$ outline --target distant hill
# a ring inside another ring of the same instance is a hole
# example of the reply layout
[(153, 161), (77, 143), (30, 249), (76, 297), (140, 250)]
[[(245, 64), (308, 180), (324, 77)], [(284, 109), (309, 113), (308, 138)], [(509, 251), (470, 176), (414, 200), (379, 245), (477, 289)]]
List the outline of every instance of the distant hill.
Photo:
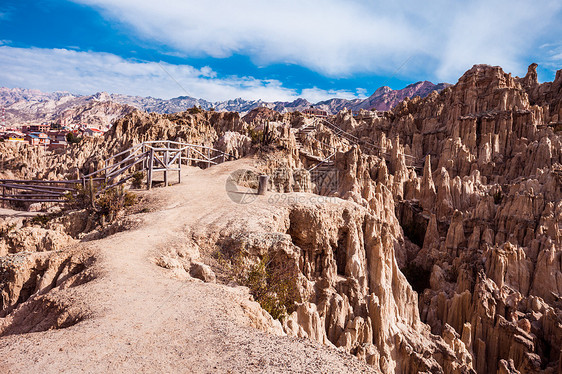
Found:
[(366, 109), (389, 110), (407, 97), (419, 96), (424, 97), (434, 91), (440, 91), (450, 85), (446, 83), (434, 84), (427, 81), (421, 81), (410, 85), (400, 90), (394, 90), (385, 86), (378, 89), (368, 98), (351, 100), (335, 98), (315, 103), (311, 103), (305, 99), (299, 98), (291, 102), (267, 102), (260, 100), (247, 100), (239, 98), (226, 101), (212, 102), (187, 96), (182, 96), (168, 100), (150, 97), (131, 96), (119, 94), (110, 94), (103, 92), (92, 95), (77, 95), (66, 92), (58, 92), (46, 93), (38, 90), (0, 87), (0, 106), (5, 108), (7, 124), (21, 123), (28, 121), (54, 121), (65, 118), (74, 123), (94, 124), (101, 127), (108, 127), (114, 119), (128, 113), (136, 108), (149, 112), (166, 113), (182, 112), (194, 106), (199, 106), (206, 110), (213, 108), (218, 111), (234, 111), (239, 112), (243, 115), (258, 107), (265, 107), (280, 112), (301, 111), (312, 106), (334, 114), (345, 108), (355, 110)]
[(355, 110), (362, 109), (374, 109), (382, 111), (389, 110), (408, 97), (412, 98), (416, 96), (425, 97), (434, 91), (438, 92), (451, 85), (447, 83), (434, 84), (428, 81), (419, 81), (399, 90), (393, 90), (386, 86), (381, 87), (374, 92), (371, 96), (352, 108)]

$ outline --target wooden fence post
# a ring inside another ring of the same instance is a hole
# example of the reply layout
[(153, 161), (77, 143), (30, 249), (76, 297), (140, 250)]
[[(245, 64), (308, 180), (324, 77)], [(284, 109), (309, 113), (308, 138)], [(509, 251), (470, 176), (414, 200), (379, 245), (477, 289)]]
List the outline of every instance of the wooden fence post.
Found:
[(145, 153), (146, 151), (144, 142), (143, 141), (142, 146), (141, 153), (143, 158), (142, 167), (142, 171), (146, 170), (147, 164), (146, 156)]
[(153, 172), (154, 154), (154, 149), (152, 148), (150, 148), (148, 164), (147, 177), (147, 190), (150, 190), (152, 185)]
[(177, 153), (179, 153), (178, 158), (178, 182), (180, 185), (181, 181), (181, 174), (182, 162), (181, 164), (182, 156), (182, 152), (181, 150)]
[(95, 200), (94, 184), (93, 179), (91, 176), (89, 179), (89, 187), (90, 203), (92, 208), (95, 208), (94, 200)]
[(164, 186), (167, 187), (168, 185), (168, 170), (169, 166), (168, 164), (169, 160), (168, 155), (168, 150), (167, 148), (163, 155), (164, 161)]
[(258, 195), (264, 195), (267, 190), (268, 185), (269, 177), (268, 175), (261, 175), (259, 176)]
[(208, 161), (207, 163), (207, 167), (210, 167), (211, 165), (211, 151), (210, 147), (208, 148), (207, 149), (207, 157)]

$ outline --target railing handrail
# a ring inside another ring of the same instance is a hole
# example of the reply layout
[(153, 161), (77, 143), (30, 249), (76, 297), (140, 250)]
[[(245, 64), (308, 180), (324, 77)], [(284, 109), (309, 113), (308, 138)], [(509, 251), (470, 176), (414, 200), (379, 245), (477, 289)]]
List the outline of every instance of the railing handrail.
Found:
[[(86, 180), (104, 181), (102, 192), (109, 188), (123, 183), (131, 178), (133, 174), (120, 178), (123, 174), (142, 162), (142, 170), (149, 170), (150, 177), (147, 183), (151, 183), (152, 171), (165, 171), (165, 180), (168, 171), (181, 171), (181, 161), (194, 161), (211, 166), (227, 160), (236, 159), (236, 157), (213, 147), (199, 144), (193, 144), (169, 140), (153, 140), (139, 143), (113, 155), (104, 160), (104, 167), (87, 174), (76, 180), (26, 180), (0, 179), (0, 188), (8, 189), (9, 191), (26, 190), (31, 193), (6, 194), (3, 190), (0, 200), (11, 201), (43, 202), (45, 201), (54, 202), (59, 200), (39, 198), (45, 195), (64, 198), (64, 191), (76, 194), (77, 188), (73, 187), (64, 187), (52, 186), (48, 184), (69, 184), (86, 186)], [(108, 165), (109, 162), (122, 156), (125, 158)], [(183, 151), (188, 151), (187, 157), (182, 157)], [(154, 159), (159, 162), (159, 166), (153, 164)], [(152, 160), (150, 164), (148, 159)], [(24, 199), (27, 194), (28, 198)]]
[[(375, 149), (376, 149), (384, 155), (388, 154), (387, 152), (383, 153), (381, 147), (363, 140), (358, 138), (342, 129), (338, 126), (332, 123), (326, 118), (319, 118), (323, 121), (329, 126), (332, 130), (340, 132), (340, 135), (345, 134), (344, 138), (348, 139), (358, 145), (364, 144)], [(411, 155), (404, 154), (403, 156), (408, 159), (413, 160), (413, 162), (423, 163), (423, 161)]]
[[(199, 144), (195, 144), (182, 142), (172, 141), (161, 140), (158, 140), (154, 141), (146, 141), (139, 144), (143, 144), (151, 148), (150, 144), (161, 143), (167, 143), (171, 144), (180, 145), (184, 147), (184, 149), (188, 147), (195, 148), (209, 149), (209, 150), (213, 151), (218, 152), (222, 155), (226, 156), (230, 158), (235, 158), (235, 157), (218, 149), (212, 147)], [(176, 151), (180, 149), (175, 148), (165, 147), (169, 150), (174, 150)]]
[(324, 159), (316, 165), (308, 170), (310, 172), (312, 171), (321, 165), (325, 163), (330, 159), (335, 156), (337, 152), (335, 152), (331, 154), (331, 155)]

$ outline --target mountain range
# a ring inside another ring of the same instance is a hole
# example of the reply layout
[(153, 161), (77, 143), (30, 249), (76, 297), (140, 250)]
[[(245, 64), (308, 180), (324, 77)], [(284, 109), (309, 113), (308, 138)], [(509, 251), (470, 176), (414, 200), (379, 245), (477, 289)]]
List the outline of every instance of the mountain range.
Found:
[(203, 109), (208, 110), (212, 108), (217, 111), (235, 111), (244, 114), (257, 107), (266, 107), (281, 112), (302, 110), (313, 106), (333, 114), (345, 108), (356, 111), (362, 109), (374, 109), (382, 111), (389, 110), (407, 97), (419, 96), (424, 97), (434, 91), (440, 91), (450, 85), (446, 83), (434, 84), (428, 81), (419, 81), (399, 90), (394, 90), (386, 86), (380, 87), (368, 98), (351, 100), (335, 98), (315, 103), (299, 98), (291, 102), (278, 101), (274, 102), (267, 102), (260, 100), (247, 100), (239, 98), (227, 101), (213, 102), (186, 96), (169, 99), (112, 94), (102, 92), (91, 95), (77, 95), (66, 92), (56, 92), (48, 93), (33, 89), (11, 88), (0, 87), (0, 108), (4, 108), (6, 125), (28, 122), (65, 120), (70, 123), (80, 123), (104, 128), (108, 128), (115, 119), (136, 109), (159, 113), (171, 113), (184, 111), (194, 106), (199, 106)]

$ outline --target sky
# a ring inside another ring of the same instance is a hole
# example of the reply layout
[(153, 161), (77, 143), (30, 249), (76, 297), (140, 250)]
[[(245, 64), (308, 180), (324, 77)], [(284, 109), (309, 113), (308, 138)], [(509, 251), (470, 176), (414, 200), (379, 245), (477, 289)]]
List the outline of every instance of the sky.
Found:
[(540, 81), (552, 81), (562, 61), (562, 1), (478, 0), (379, 1), (375, 0), (217, 0), (210, 1), (170, 0), (146, 1), (128, 0), (1, 0), (0, 5), (0, 86), (38, 89), (44, 91), (67, 91), (78, 94), (105, 92), (164, 98), (188, 96), (214, 101), (242, 98), (252, 100), (285, 101), (303, 97), (313, 102), (335, 97), (351, 99), (367, 97), (383, 84), (397, 90), (420, 80), (453, 83), (474, 64), (499, 65), (514, 75), (524, 76), (530, 63), (537, 62)]

